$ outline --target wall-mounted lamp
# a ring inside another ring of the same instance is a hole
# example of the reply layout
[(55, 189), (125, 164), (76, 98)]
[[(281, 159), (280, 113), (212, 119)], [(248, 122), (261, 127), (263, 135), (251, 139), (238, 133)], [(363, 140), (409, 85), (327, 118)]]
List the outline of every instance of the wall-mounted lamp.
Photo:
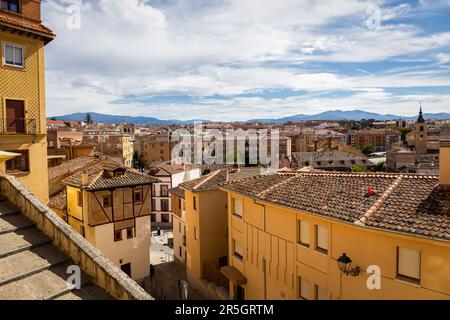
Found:
[(337, 259), (338, 266), (342, 274), (353, 276), (355, 277), (358, 276), (360, 272), (360, 268), (359, 266), (352, 268), (351, 263), (352, 265), (352, 260), (345, 254), (347, 253), (343, 253), (342, 256)]

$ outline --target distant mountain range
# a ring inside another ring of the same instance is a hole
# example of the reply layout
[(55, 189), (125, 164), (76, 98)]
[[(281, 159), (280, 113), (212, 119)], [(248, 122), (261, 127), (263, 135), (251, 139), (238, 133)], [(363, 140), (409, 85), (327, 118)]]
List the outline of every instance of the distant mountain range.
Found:
[[(405, 117), (389, 114), (381, 114), (368, 112), (360, 110), (347, 111), (335, 110), (333, 111), (328, 111), (313, 115), (308, 115), (300, 114), (282, 118), (264, 119), (254, 119), (246, 121), (248, 122), (279, 123), (284, 123), (290, 121), (304, 121), (319, 120), (323, 121), (342, 120), (352, 120), (373, 119), (378, 121), (403, 119), (406, 120), (413, 120), (417, 119), (417, 116)], [(177, 120), (173, 119), (169, 120), (162, 120), (151, 117), (137, 117), (113, 115), (94, 113), (89, 113), (93, 121), (96, 122), (117, 124), (124, 121), (128, 123), (146, 125), (189, 125), (198, 122), (218, 122), (198, 119), (186, 120)], [(52, 117), (52, 119), (71, 121), (82, 121), (85, 119), (86, 113), (74, 113), (74, 114)], [(424, 114), (425, 119), (431, 119), (435, 120), (450, 119), (450, 113), (430, 113), (428, 114)]]

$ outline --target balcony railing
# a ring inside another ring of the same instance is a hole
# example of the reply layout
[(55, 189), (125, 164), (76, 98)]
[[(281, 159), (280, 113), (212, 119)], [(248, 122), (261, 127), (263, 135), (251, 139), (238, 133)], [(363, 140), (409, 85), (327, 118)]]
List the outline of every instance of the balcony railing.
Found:
[(14, 135), (33, 134), (37, 134), (37, 123), (36, 119), (24, 118), (26, 119), (19, 119), (3, 118), (1, 122), (0, 134), (7, 135)]

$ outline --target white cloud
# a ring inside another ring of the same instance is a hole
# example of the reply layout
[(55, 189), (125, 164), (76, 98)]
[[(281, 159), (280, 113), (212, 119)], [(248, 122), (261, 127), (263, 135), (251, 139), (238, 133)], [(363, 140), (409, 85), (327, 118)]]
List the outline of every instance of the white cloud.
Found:
[[(370, 62), (414, 55), (431, 50), (442, 50), (450, 45), (450, 32), (426, 34), (417, 26), (384, 24), (378, 30), (368, 30), (364, 24), (368, 2), (353, 0), (344, 1), (332, 0), (309, 1), (289, 0), (268, 1), (254, 0), (177, 1), (103, 0), (82, 2), (81, 30), (68, 30), (66, 9), (72, 0), (45, 0), (43, 10), (45, 23), (55, 30), (57, 38), (47, 46), (47, 94), (49, 115), (81, 111), (156, 116), (160, 118), (212, 118), (224, 120), (275, 114), (294, 114), (300, 102), (308, 111), (325, 109), (331, 106), (354, 106), (371, 108), (371, 102), (378, 101), (378, 111), (390, 110), (389, 99), (399, 98), (380, 89), (385, 87), (446, 86), (450, 81), (448, 70), (437, 70), (432, 67), (381, 73), (366, 72), (358, 76), (345, 74), (337, 70), (315, 70), (310, 68), (311, 64), (325, 62)], [(188, 95), (194, 97), (194, 103), (163, 104), (147, 106), (131, 101), (120, 105), (113, 102), (128, 96), (145, 97), (159, 95)], [(278, 89), (307, 92), (306, 96), (268, 99), (256, 98), (235, 98), (215, 100), (201, 98), (216, 95), (236, 95)], [(405, 3), (394, 7), (383, 6), (383, 22), (411, 14), (411, 7)], [(355, 91), (351, 98), (330, 99), (319, 96), (336, 91)], [(445, 63), (448, 54), (440, 53), (428, 59)], [(445, 106), (439, 96), (435, 106)]]

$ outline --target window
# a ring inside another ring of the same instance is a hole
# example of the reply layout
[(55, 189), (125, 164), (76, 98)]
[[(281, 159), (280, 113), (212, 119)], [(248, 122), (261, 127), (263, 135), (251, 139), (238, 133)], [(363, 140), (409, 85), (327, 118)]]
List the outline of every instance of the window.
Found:
[(329, 298), (328, 291), (326, 289), (319, 287), (321, 286), (315, 285), (315, 299), (318, 300), (329, 300)]
[(117, 242), (122, 240), (122, 232), (120, 229), (119, 231), (115, 231), (114, 236), (114, 241)]
[(108, 196), (104, 196), (102, 197), (103, 207), (108, 208), (108, 207), (112, 207), (112, 198), (109, 194)]
[(151, 207), (152, 205), (151, 209), (152, 211), (156, 211), (156, 199), (152, 199), (152, 202)]
[(19, 13), (20, 6), (19, 5), (19, 0), (2, 0), (2, 9), (14, 12)]
[(131, 263), (126, 263), (128, 264), (121, 265), (121, 270), (130, 277), (131, 277)]
[(24, 49), (23, 47), (11, 44), (5, 44), (4, 47), (4, 64), (10, 66), (17, 67), (21, 67), (21, 69), (24, 65)]
[(156, 215), (152, 213), (150, 216), (151, 218), (151, 222), (156, 222)]
[(237, 216), (242, 218), (243, 216), (243, 205), (242, 201), (238, 200), (237, 199), (233, 198), (233, 214)]
[(134, 228), (132, 227), (128, 228), (127, 229), (127, 239), (129, 239), (134, 238), (135, 234), (134, 233)]
[(226, 256), (222, 256), (224, 257), (220, 257), (219, 260), (219, 267), (227, 266), (228, 264), (228, 257)]
[(309, 247), (310, 245), (310, 225), (308, 222), (302, 221), (298, 221), (298, 233), (299, 231), (298, 239), (298, 243), (306, 247)]
[(194, 229), (194, 240), (198, 240), (197, 228), (195, 226)]
[(327, 254), (328, 252), (328, 230), (325, 228), (321, 226), (316, 225), (316, 251), (321, 252), (319, 253)]
[(421, 255), (420, 251), (415, 250), (406, 248), (400, 248), (399, 246), (397, 254), (397, 277), (402, 280), (404, 280), (418, 284), (420, 283), (421, 259)]
[(161, 185), (161, 187), (160, 192), (162, 197), (167, 197), (169, 196), (168, 191), (168, 186), (166, 185)]
[(178, 199), (178, 207), (181, 211), (182, 209), (182, 203), (181, 199)]
[(143, 199), (142, 195), (142, 191), (140, 190), (138, 191), (134, 191), (134, 202), (137, 203), (141, 203)]
[(153, 183), (152, 185), (152, 195), (155, 196), (156, 196), (156, 187)]
[(83, 207), (83, 196), (81, 191), (78, 191), (77, 194), (77, 203), (79, 207)]
[(179, 233), (183, 232), (182, 231), (182, 226), (180, 221), (179, 223)]
[(14, 153), (21, 154), (21, 155), (7, 161), (6, 162), (6, 173), (10, 174), (21, 173), (26, 173), (30, 171), (29, 168), (29, 154), (28, 150), (20, 150), (18, 151), (9, 151)]
[(193, 200), (193, 209), (196, 210), (197, 210), (197, 199), (194, 195)]
[(235, 240), (233, 240), (233, 252), (235, 257), (242, 261), (244, 256), (243, 255), (243, 247), (241, 243)]
[(170, 215), (168, 214), (161, 214), (161, 219), (163, 223), (169, 223), (170, 221)]
[(161, 199), (161, 203), (160, 201), (161, 207), (161, 211), (169, 211), (169, 200), (167, 199)]
[(299, 288), (298, 292), (299, 298), (306, 300), (310, 299), (309, 294), (309, 288), (310, 284), (309, 281), (304, 278), (300, 277), (298, 277), (298, 284)]
[(182, 248), (180, 245), (179, 250), (179, 255), (181, 258), (182, 254)]

